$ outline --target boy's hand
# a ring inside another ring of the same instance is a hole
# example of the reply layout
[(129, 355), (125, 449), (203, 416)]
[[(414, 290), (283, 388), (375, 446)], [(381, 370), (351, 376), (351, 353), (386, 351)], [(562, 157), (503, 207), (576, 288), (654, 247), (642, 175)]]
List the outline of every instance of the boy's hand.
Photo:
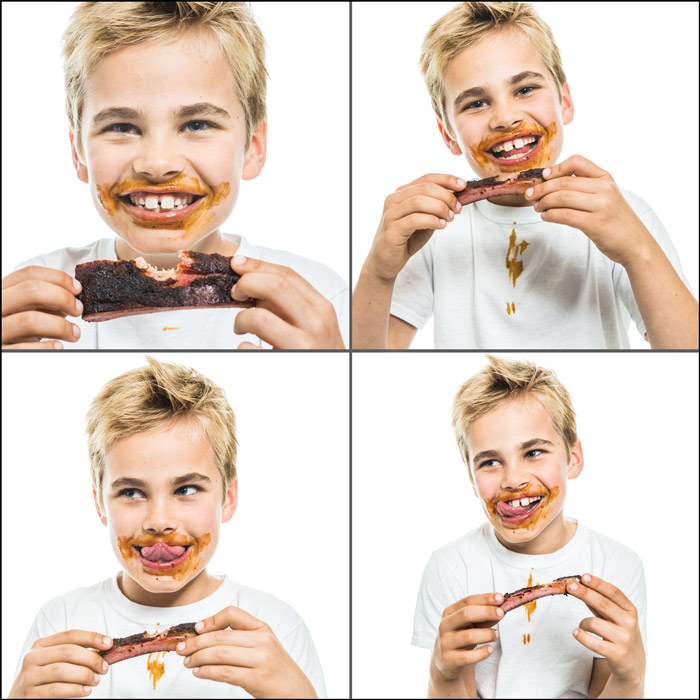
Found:
[(487, 645), (475, 650), (476, 645), (498, 640), (498, 631), (490, 628), (503, 618), (504, 612), (498, 607), (503, 601), (503, 596), (498, 593), (471, 595), (446, 608), (443, 613), (431, 658), (431, 678), (438, 683), (454, 681), (460, 678), (463, 671), (469, 666), (484, 660), (491, 654), (493, 648)]
[(409, 258), (421, 249), (429, 240), (435, 229), (443, 229), (461, 210), (462, 206), (453, 193), (464, 189), (466, 183), (456, 177), (445, 174), (427, 174), (400, 188), (387, 197), (384, 204), (383, 214), (364, 268), (369, 273), (383, 281), (393, 281), (406, 264)]
[[(584, 618), (577, 629), (573, 632), (576, 639), (588, 649), (605, 657), (613, 677), (622, 682), (633, 684), (643, 683), (646, 661), (646, 656), (637, 616), (637, 610), (627, 597), (615, 586), (588, 573), (581, 577), (584, 585), (573, 583), (567, 584), (567, 592), (583, 601), (596, 617)], [(592, 636), (589, 632), (598, 635), (602, 640)]]
[(178, 644), (177, 653), (185, 657), (184, 664), (191, 669), (196, 677), (227, 683), (240, 687), (255, 698), (317, 698), (314, 688), (307, 677), (286, 651), (268, 625), (238, 607), (229, 606), (213, 616), (196, 624), (198, 635)]
[(535, 201), (535, 210), (541, 212), (543, 221), (567, 225), (578, 229), (591, 239), (598, 249), (611, 260), (625, 266), (631, 262), (651, 236), (649, 232), (622, 195), (611, 175), (580, 155), (575, 155), (551, 167), (551, 173), (545, 177), (547, 181), (532, 188), (532, 194), (526, 194), (526, 199)]
[(36, 640), (23, 659), (21, 667), (9, 693), (9, 698), (71, 698), (88, 696), (92, 687), (99, 683), (99, 674), (107, 674), (108, 664), (94, 649), (103, 650), (109, 649), (113, 643), (111, 639), (100, 634), (82, 630), (69, 630)]
[[(333, 305), (301, 276), (290, 268), (237, 255), (232, 258), (231, 268), (242, 276), (232, 289), (231, 297), (239, 302), (252, 298), (258, 300), (255, 307), (242, 310), (236, 315), (234, 329), (237, 334), (252, 333), (277, 349), (344, 349), (344, 344)], [(259, 349), (255, 345), (246, 342), (239, 344), (238, 349)]]
[(30, 266), (11, 273), (2, 280), (2, 348), (22, 348), (59, 349), (63, 346), (53, 340), (58, 339), (74, 343), (80, 336), (80, 328), (66, 320), (65, 316), (81, 316), (83, 309), (82, 303), (75, 296), (80, 293), (81, 287), (79, 282), (61, 270), (36, 266)]

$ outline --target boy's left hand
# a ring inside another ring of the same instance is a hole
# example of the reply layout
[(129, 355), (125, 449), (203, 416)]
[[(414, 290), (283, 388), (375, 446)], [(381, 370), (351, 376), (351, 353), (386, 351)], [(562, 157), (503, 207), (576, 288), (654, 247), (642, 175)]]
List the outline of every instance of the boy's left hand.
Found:
[[(236, 316), (234, 329), (237, 334), (252, 333), (277, 349), (345, 349), (334, 306), (294, 270), (285, 266), (235, 255), (231, 263), (232, 269), (242, 276), (233, 288), (231, 297), (239, 302), (250, 298), (258, 300), (255, 307), (242, 310)], [(239, 345), (239, 349), (258, 349), (254, 344), (244, 342)]]
[(240, 687), (255, 698), (316, 698), (316, 693), (310, 681), (286, 651), (268, 625), (238, 607), (230, 606), (197, 624), (198, 635), (178, 644), (177, 653), (185, 657), (184, 664), (191, 669), (196, 677), (227, 683)]
[(525, 198), (535, 202), (535, 210), (542, 213), (542, 221), (567, 225), (578, 229), (591, 239), (598, 249), (610, 259), (625, 266), (631, 261), (651, 235), (621, 193), (611, 175), (580, 155), (574, 155), (562, 162), (551, 166), (551, 174), (545, 177), (546, 182), (534, 185), (532, 194)]
[[(572, 583), (567, 584), (567, 592), (583, 601), (595, 616), (583, 619), (574, 633), (575, 638), (586, 648), (605, 657), (612, 675), (622, 682), (637, 684), (643, 682), (646, 662), (646, 655), (638, 622), (637, 609), (617, 587), (601, 579), (585, 573), (582, 577), (582, 584)], [(601, 639), (592, 636), (589, 632), (598, 635)]]

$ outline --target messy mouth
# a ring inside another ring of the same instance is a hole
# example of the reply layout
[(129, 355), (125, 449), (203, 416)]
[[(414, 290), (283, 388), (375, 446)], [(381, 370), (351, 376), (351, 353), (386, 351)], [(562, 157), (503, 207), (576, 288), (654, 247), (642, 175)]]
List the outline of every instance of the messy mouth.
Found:
[(527, 498), (514, 499), (509, 501), (498, 501), (496, 505), (496, 510), (503, 521), (509, 524), (517, 523), (522, 521), (531, 516), (540, 506), (545, 497), (540, 495)]
[(519, 164), (527, 161), (538, 151), (542, 140), (542, 136), (531, 134), (499, 142), (486, 151), (493, 160), (503, 164)]
[(171, 212), (183, 210), (188, 208), (204, 197), (200, 195), (184, 192), (170, 192), (159, 194), (151, 192), (140, 191), (136, 191), (118, 197), (120, 200), (130, 208), (155, 213)]
[(171, 569), (177, 566), (187, 559), (192, 545), (178, 546), (180, 545), (169, 545), (163, 542), (157, 542), (151, 546), (134, 546), (142, 563), (149, 568), (160, 570), (167, 569)]

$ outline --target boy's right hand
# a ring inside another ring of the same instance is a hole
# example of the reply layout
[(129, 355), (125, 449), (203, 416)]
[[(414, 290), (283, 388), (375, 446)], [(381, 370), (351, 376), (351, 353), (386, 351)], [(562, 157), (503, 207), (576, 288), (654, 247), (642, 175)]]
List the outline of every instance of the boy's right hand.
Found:
[(453, 193), (464, 189), (466, 183), (456, 177), (445, 174), (427, 174), (400, 188), (386, 198), (381, 221), (365, 265), (365, 271), (384, 281), (393, 281), (412, 255), (419, 251), (427, 242), (435, 230), (444, 228), (461, 210), (462, 206)]
[(99, 683), (99, 674), (107, 674), (108, 664), (94, 649), (103, 650), (109, 649), (113, 643), (111, 639), (100, 634), (82, 630), (68, 630), (35, 641), (30, 650), (23, 658), (21, 668), (10, 690), (9, 698), (70, 698), (87, 696), (91, 692), (91, 688)]
[[(504, 612), (498, 607), (503, 601), (503, 596), (497, 592), (468, 596), (445, 609), (439, 627), (439, 632), (433, 649), (431, 661), (431, 677), (434, 682), (447, 683), (458, 680), (466, 668), (483, 660), (491, 654), (493, 648), (486, 644), (498, 640), (498, 632), (490, 627), (504, 618)], [(486, 645), (475, 650), (476, 644)]]
[(77, 325), (69, 322), (65, 317), (82, 315), (83, 306), (76, 296), (82, 288), (79, 282), (61, 270), (37, 266), (30, 266), (11, 273), (2, 280), (2, 349), (27, 348), (51, 349), (63, 347), (53, 339), (74, 342), (80, 337), (80, 330)]

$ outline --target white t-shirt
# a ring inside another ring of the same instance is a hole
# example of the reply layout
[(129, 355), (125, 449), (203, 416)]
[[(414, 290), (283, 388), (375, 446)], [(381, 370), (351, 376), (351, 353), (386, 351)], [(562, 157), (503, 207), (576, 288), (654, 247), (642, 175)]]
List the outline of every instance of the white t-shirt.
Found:
[[(124, 317), (101, 322), (85, 322), (79, 317), (69, 317), (70, 321), (80, 327), (81, 336), (76, 343), (63, 342), (65, 349), (234, 349), (242, 342), (247, 341), (268, 349), (270, 345), (251, 334), (237, 335), (232, 331), (238, 308), (218, 308), (213, 309), (179, 310)], [(292, 268), (333, 304), (346, 348), (349, 340), (349, 290), (342, 278), (323, 264), (283, 251), (250, 245), (245, 238), (235, 235), (223, 235), (228, 241), (239, 242), (237, 254)], [(33, 258), (18, 265), (15, 270), (32, 265), (37, 265), (62, 270), (74, 277), (76, 264), (99, 260), (116, 260), (115, 238), (103, 238), (89, 245), (78, 248), (65, 248)]]
[[(530, 585), (544, 584), (561, 577), (591, 573), (618, 587), (637, 608), (640, 629), (646, 647), (646, 589), (642, 561), (632, 550), (609, 538), (578, 524), (573, 538), (559, 551), (542, 555), (527, 555), (511, 551), (499, 543), (489, 522), (433, 553), (425, 569), (417, 600), (412, 641), (413, 645), (432, 650), (444, 609), (468, 595), (492, 592), (508, 593)], [(551, 596), (535, 600), (536, 606), (529, 620), (525, 605), (511, 611), (495, 627), (499, 632), (499, 640), (491, 642), (494, 652), (474, 667), (478, 697), (489, 698), (587, 698), (593, 659), (602, 657), (588, 650), (573, 637), (572, 633), (582, 619), (594, 616), (582, 601), (572, 596)]]
[[(506, 348), (541, 349), (628, 348), (630, 317), (644, 338), (646, 332), (626, 271), (601, 253), (589, 238), (579, 230), (565, 225), (543, 222), (540, 214), (531, 207), (505, 207), (483, 200), (465, 207), (445, 229), (436, 231), (426, 245), (410, 259), (396, 279), (390, 313), (420, 329), (433, 314), (435, 348)], [(657, 241), (687, 286), (676, 251), (661, 222), (646, 202), (632, 193), (621, 190), (631, 207)], [(505, 263), (509, 253), (515, 267), (522, 262), (522, 271), (514, 280)], [(513, 230), (515, 235), (512, 247), (510, 243)]]
[[(23, 658), (37, 639), (71, 629), (85, 630), (105, 634), (113, 638), (129, 636), (144, 631), (152, 633), (184, 622), (195, 622), (212, 615), (231, 605), (239, 607), (269, 625), (282, 645), (312, 683), (319, 697), (325, 697), (325, 686), (321, 666), (311, 637), (302, 619), (290, 606), (270, 595), (238, 584), (223, 575), (222, 583), (213, 594), (195, 603), (174, 607), (154, 607), (137, 604), (129, 600), (120, 590), (115, 576), (92, 586), (78, 589), (57, 597), (42, 606), (24, 643), (17, 668), (19, 672)], [(173, 651), (158, 655), (157, 661), (164, 664), (164, 672), (153, 688), (153, 678), (148, 669), (149, 654), (129, 659), (113, 664), (106, 675), (101, 675), (99, 684), (93, 688), (90, 698), (248, 698), (253, 697), (236, 685), (194, 677), (191, 669), (184, 666), (184, 658)], [(156, 654), (151, 654), (151, 661), (156, 660)]]

